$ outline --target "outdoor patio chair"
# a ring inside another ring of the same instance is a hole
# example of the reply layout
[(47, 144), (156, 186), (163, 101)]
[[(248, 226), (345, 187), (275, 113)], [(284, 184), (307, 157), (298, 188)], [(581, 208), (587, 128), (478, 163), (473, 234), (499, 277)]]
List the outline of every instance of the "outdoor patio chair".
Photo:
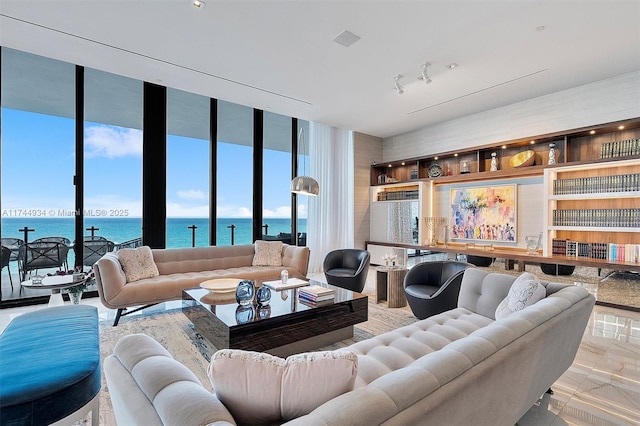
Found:
[(1, 257), (0, 266), (1, 264), (0, 270), (5, 269), (3, 268), (7, 267), (9, 275), (11, 287), (13, 291), (13, 286), (11, 272), (9, 265), (11, 259), (12, 253), (10, 248), (3, 246), (1, 248)]
[(58, 268), (60, 271), (66, 265), (69, 246), (59, 242), (41, 242), (36, 242), (26, 243), (20, 246), (20, 251), (18, 260), (21, 277), (21, 281), (24, 281), (27, 272), (41, 269), (52, 268)]
[[(63, 244), (68, 247), (67, 248), (67, 252), (69, 247), (71, 247), (71, 242), (68, 238), (64, 237), (50, 236), (52, 237), (45, 237), (39, 238), (31, 242), (57, 242)], [(64, 267), (67, 271), (69, 269), (68, 264), (66, 258), (66, 254), (65, 257)]]
[(19, 247), (25, 242), (21, 239), (17, 238), (1, 238), (1, 245), (6, 247), (11, 250), (11, 261), (17, 261), (19, 253)]
[(83, 265), (87, 266), (91, 266), (101, 258), (105, 254), (114, 250), (115, 244), (103, 237), (99, 236), (85, 236), (83, 243)]

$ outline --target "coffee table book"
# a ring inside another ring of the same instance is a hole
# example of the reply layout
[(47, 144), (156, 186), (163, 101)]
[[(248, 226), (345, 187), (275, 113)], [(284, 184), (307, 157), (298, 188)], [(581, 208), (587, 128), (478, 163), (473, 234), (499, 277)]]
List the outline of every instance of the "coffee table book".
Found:
[(310, 282), (295, 278), (289, 278), (285, 284), (280, 280), (269, 281), (265, 281), (261, 284), (273, 289), (271, 290), (279, 291), (291, 289), (301, 287), (308, 286)]

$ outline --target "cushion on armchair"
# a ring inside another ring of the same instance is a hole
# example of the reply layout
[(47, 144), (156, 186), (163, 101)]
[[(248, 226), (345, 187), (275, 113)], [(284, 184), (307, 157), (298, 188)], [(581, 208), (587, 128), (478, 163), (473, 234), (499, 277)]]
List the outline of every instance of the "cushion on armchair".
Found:
[(222, 349), (213, 354), (208, 370), (208, 374), (216, 396), (226, 407), (240, 424), (270, 424), (284, 420), (289, 420), (307, 414), (323, 403), (353, 389), (357, 373), (358, 357), (350, 351), (324, 351), (304, 353), (289, 356), (285, 359), (265, 353), (230, 349)]

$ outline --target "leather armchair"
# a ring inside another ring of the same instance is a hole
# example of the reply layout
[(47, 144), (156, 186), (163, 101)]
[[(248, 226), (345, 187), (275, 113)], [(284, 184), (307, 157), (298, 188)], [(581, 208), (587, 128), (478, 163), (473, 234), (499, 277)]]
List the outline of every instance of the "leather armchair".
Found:
[(329, 252), (325, 258), (323, 264), (324, 273), (328, 284), (336, 286), (357, 292), (362, 292), (366, 282), (370, 259), (369, 251), (356, 249), (340, 249)]
[(417, 264), (409, 270), (404, 280), (403, 285), (406, 297), (413, 314), (420, 320), (438, 314), (456, 307), (464, 270), (474, 265), (465, 262), (453, 261), (434, 261)]

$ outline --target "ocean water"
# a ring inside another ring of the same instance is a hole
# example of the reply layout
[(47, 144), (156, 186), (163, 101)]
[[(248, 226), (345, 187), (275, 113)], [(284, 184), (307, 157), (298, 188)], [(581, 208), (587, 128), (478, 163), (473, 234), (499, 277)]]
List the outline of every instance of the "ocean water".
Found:
[[(28, 240), (32, 241), (38, 238), (52, 236), (63, 236), (74, 242), (74, 218), (37, 218), (26, 217), (22, 218), (2, 218), (2, 237), (10, 237), (24, 239), (24, 233), (19, 230), (25, 227), (35, 230), (28, 233)], [(189, 226), (196, 226), (195, 233), (195, 246), (209, 246), (209, 220), (205, 218), (167, 218), (166, 248), (192, 247), (192, 230)], [(85, 220), (85, 228), (95, 227), (100, 229), (95, 231), (95, 235), (99, 235), (117, 243), (141, 237), (141, 218), (93, 218)], [(245, 218), (218, 218), (217, 223), (217, 245), (231, 245), (231, 230), (228, 226), (235, 225), (234, 234), (234, 244), (243, 244), (252, 243), (252, 220)], [(281, 232), (290, 234), (291, 222), (289, 218), (275, 218), (273, 219), (264, 219), (263, 224), (268, 224), (268, 235), (273, 236)], [(306, 219), (299, 219), (299, 232), (306, 232)], [(91, 231), (85, 231), (85, 235), (91, 235)]]

